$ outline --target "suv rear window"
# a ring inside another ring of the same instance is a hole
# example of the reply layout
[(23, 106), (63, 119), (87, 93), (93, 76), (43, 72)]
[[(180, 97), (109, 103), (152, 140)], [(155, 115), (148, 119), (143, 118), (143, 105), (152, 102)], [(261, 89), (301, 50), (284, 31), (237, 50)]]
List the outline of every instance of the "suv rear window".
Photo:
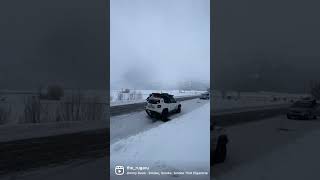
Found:
[(176, 100), (172, 97), (170, 97), (170, 102), (172, 103), (176, 103)]
[(161, 103), (160, 102), (160, 100), (156, 99), (150, 99), (149, 98), (148, 103), (155, 104)]

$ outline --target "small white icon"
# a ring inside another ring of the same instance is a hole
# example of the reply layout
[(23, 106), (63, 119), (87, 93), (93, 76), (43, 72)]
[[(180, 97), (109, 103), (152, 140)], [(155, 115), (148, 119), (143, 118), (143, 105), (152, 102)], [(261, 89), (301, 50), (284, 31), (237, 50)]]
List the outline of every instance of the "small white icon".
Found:
[(124, 166), (116, 166), (115, 169), (115, 174), (118, 175), (123, 175), (124, 173)]

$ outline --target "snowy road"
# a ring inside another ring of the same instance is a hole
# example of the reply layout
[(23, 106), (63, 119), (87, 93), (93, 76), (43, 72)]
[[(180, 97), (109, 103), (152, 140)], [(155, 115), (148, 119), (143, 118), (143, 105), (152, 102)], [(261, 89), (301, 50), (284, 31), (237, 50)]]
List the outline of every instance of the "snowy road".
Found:
[[(111, 133), (111, 142), (112, 144), (123, 139), (126, 139), (132, 136), (136, 136), (143, 133), (147, 132), (149, 130), (153, 131), (154, 130), (158, 131), (160, 129), (166, 126), (167, 123), (164, 123), (160, 121), (154, 121), (146, 116), (145, 112), (141, 111), (143, 112), (138, 112), (126, 115), (117, 116), (111, 117), (111, 129), (115, 129), (114, 134)], [(183, 115), (194, 114), (193, 111), (200, 111), (210, 102), (206, 100), (192, 99), (194, 100), (190, 100), (182, 102), (183, 106), (182, 113), (171, 116), (172, 121), (169, 121), (170, 124), (172, 122), (175, 123), (177, 119), (181, 119)], [(237, 139), (239, 134), (236, 134), (237, 130), (233, 131), (232, 128), (242, 127), (247, 125), (254, 124), (252, 123), (233, 127), (228, 131), (232, 130), (231, 136), (233, 136), (231, 142), (237, 141), (230, 146), (241, 146), (240, 142)], [(248, 162), (246, 158), (234, 158), (235, 162), (239, 164)], [(220, 168), (220, 172), (228, 171), (229, 167), (226, 167), (218, 165), (217, 168), (221, 167)], [(208, 127), (210, 126), (196, 121), (195, 126), (201, 126), (202, 129), (204, 129), (203, 126)], [(79, 152), (84, 153), (88, 151), (88, 150), (79, 147)], [(199, 114), (190, 119), (198, 120)], [(89, 142), (88, 144), (96, 145), (96, 142)], [(82, 141), (78, 143), (81, 145), (86, 144)], [(258, 102), (254, 102), (249, 105), (258, 104)], [(73, 152), (73, 151), (63, 148), (68, 152)], [(255, 143), (259, 143), (252, 140), (253, 144), (256, 145)], [(243, 131), (243, 129), (241, 128), (237, 131)], [(99, 162), (103, 162), (103, 159), (100, 159)], [(101, 145), (106, 145), (102, 141)], [(254, 153), (248, 155), (251, 156), (256, 153)], [(125, 122), (126, 123), (130, 123), (129, 127)], [(208, 114), (207, 112), (200, 114)], [(85, 135), (85, 133), (81, 133), (79, 134)], [(97, 134), (97, 136), (102, 137), (102, 136)], [(245, 111), (247, 109), (240, 109)], [(71, 142), (70, 138), (69, 140), (65, 140)], [(123, 121), (123, 124), (119, 123)], [(176, 127), (182, 127), (181, 125)], [(241, 148), (235, 147), (241, 150)], [(48, 153), (52, 153), (49, 150)], [(233, 101), (229, 103), (234, 103)], [(241, 151), (246, 151), (245, 149)], [(41, 147), (38, 148), (41, 150)], [(238, 103), (240, 105), (242, 104)]]
[[(112, 116), (110, 119), (110, 144), (111, 144), (123, 138), (125, 138), (133, 135), (156, 127), (164, 123), (165, 122), (159, 121), (161, 120), (152, 119), (148, 117), (145, 111), (139, 111), (141, 112), (137, 112), (124, 115), (116, 116)], [(182, 106), (182, 110), (181, 113), (170, 116), (169, 119), (174, 119), (185, 114), (190, 113), (194, 110), (200, 108), (204, 105), (209, 102), (208, 100), (192, 99), (192, 100), (181, 101)]]
[[(123, 139), (122, 139), (110, 144), (110, 172), (113, 178), (118, 179), (127, 179), (129, 175), (131, 179), (153, 179), (157, 177), (160, 179), (175, 179), (180, 176), (180, 179), (204, 179), (209, 176), (210, 142), (210, 105), (209, 101), (193, 100), (184, 104), (185, 108), (185, 113), (177, 115), (167, 122), (157, 126), (156, 128), (151, 128), (147, 130)], [(130, 166), (134, 167), (139, 166), (145, 166), (149, 168), (151, 172), (161, 173), (165, 172), (169, 174), (159, 176), (157, 175), (153, 175), (135, 176), (127, 173), (131, 172), (127, 168), (125, 176), (119, 177), (114, 174), (114, 168), (119, 165)], [(204, 175), (188, 175), (183, 173), (187, 172), (191, 172), (195, 171), (205, 173)], [(174, 174), (181, 172), (183, 174)]]
[[(264, 167), (262, 159), (269, 156), (295, 142), (300, 138), (314, 130), (320, 130), (320, 120), (309, 121), (291, 120), (286, 119), (285, 115), (281, 115), (273, 118), (269, 118), (264, 120), (241, 125), (235, 126), (228, 128), (228, 134), (231, 142), (228, 145), (228, 156), (226, 162), (212, 167), (211, 173), (217, 180), (232, 179), (251, 179), (248, 177), (256, 177), (252, 179), (255, 179), (260, 176), (254, 171), (250, 176), (248, 170), (246, 173), (241, 173), (241, 169), (248, 167), (253, 164), (260, 164), (260, 173), (262, 173)], [(280, 168), (282, 166), (277, 164), (277, 159), (275, 159), (272, 169)], [(305, 164), (305, 168), (312, 168)], [(313, 155), (318, 156), (318, 153)]]

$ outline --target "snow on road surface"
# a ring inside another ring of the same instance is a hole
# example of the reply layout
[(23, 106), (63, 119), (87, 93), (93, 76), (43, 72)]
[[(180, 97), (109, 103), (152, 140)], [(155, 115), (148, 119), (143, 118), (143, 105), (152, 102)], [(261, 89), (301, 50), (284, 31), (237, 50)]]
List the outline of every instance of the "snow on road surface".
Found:
[[(160, 120), (155, 119), (151, 119), (146, 113), (145, 111), (142, 111), (138, 112), (116, 116), (112, 116), (110, 119), (110, 142), (112, 143), (122, 138), (130, 136), (141, 132), (149, 129), (154, 128), (164, 123)], [(205, 104), (209, 103), (209, 101), (207, 100), (193, 99), (191, 100), (181, 101), (182, 109), (181, 113), (171, 115), (168, 119), (173, 119), (185, 114), (189, 113), (198, 108), (200, 108)]]
[[(175, 118), (168, 122), (162, 124), (155, 128), (142, 132), (130, 137), (122, 139), (110, 145), (110, 156), (110, 173), (114, 175), (114, 169), (116, 165), (131, 166), (148, 166), (150, 171), (194, 171), (209, 172), (210, 168), (209, 162), (210, 158), (210, 104), (209, 101), (199, 108)], [(208, 177), (210, 175), (198, 175), (200, 176), (191, 175), (193, 179)], [(139, 178), (145, 177), (146, 179), (150, 179), (150, 176), (139, 176)], [(126, 176), (117, 177), (116, 179), (127, 178)], [(184, 179), (186, 175), (181, 175), (180, 178)], [(169, 176), (175, 178), (177, 176)]]
[(228, 128), (228, 134), (230, 141), (228, 145), (228, 155), (227, 160), (223, 163), (212, 167), (211, 174), (218, 180), (224, 180), (261, 179), (265, 180), (284, 179), (320, 179), (320, 172), (315, 178), (311, 178), (312, 171), (316, 169), (320, 161), (319, 155), (320, 145), (318, 142), (320, 138), (320, 120), (311, 121), (289, 120), (284, 115), (274, 117), (255, 122), (232, 127)]

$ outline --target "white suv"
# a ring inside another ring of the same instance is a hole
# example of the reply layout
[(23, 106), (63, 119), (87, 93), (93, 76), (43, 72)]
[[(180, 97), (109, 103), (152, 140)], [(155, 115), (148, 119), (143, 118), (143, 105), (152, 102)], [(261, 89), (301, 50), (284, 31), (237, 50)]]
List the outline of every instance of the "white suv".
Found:
[(182, 112), (181, 111), (181, 104), (175, 100), (175, 98), (171, 95), (167, 93), (151, 93), (147, 99), (147, 104), (145, 108), (146, 112), (151, 118), (156, 117), (162, 117), (160, 118), (164, 121), (167, 121), (168, 119), (169, 114), (173, 112), (178, 113)]

